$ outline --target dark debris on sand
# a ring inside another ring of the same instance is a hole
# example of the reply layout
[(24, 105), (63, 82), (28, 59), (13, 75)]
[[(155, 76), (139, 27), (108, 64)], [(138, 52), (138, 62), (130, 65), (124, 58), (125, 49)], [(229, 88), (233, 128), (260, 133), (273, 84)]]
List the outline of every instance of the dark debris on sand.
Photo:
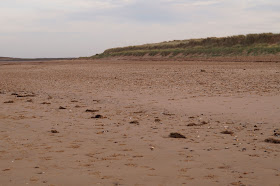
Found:
[(59, 109), (67, 109), (64, 107), (60, 106)]
[(43, 102), (40, 104), (45, 104), (48, 105), (52, 103), (47, 102)]
[(33, 94), (28, 94), (24, 95), (17, 95), (17, 97), (35, 97), (35, 95)]
[(185, 136), (179, 133), (170, 133), (169, 136), (171, 138), (187, 138)]
[(128, 122), (131, 124), (134, 124), (139, 125), (140, 124), (139, 121), (135, 120), (133, 121)]
[(157, 118), (156, 117), (155, 122), (161, 122), (161, 120)]
[(14, 96), (22, 98), (23, 97), (35, 97), (36, 95), (34, 93), (28, 94), (25, 93), (21, 94), (16, 93), (12, 93), (11, 95), (15, 95)]
[(280, 144), (280, 140), (272, 138), (268, 138), (264, 140), (266, 141), (265, 142), (269, 143)]
[(99, 119), (104, 118), (102, 115), (98, 114), (97, 115), (90, 117), (92, 118)]
[(98, 112), (99, 110), (88, 109), (84, 112)]
[(200, 124), (192, 123), (187, 124), (187, 126), (202, 126), (208, 124), (206, 121), (202, 121)]
[(56, 130), (51, 130), (51, 133), (60, 133)]
[(228, 134), (233, 135), (234, 133), (234, 132), (226, 130), (221, 132), (223, 134)]
[(175, 115), (175, 114), (163, 112), (162, 114), (164, 115), (171, 116)]
[(6, 101), (3, 103), (14, 103), (14, 101)]
[(187, 126), (199, 126), (199, 124), (194, 123), (191, 123), (187, 124)]
[(280, 130), (279, 129), (275, 129), (274, 132), (274, 136), (279, 137), (280, 137)]

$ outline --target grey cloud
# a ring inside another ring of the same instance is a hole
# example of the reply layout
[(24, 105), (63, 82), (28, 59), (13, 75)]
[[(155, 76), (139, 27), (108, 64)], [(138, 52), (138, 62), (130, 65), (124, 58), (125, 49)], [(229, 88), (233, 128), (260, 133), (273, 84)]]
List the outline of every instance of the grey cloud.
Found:
[(248, 8), (245, 9), (249, 11), (264, 12), (275, 12), (279, 13), (280, 11), (280, 4), (264, 4), (262, 5), (254, 5)]
[(149, 2), (145, 1), (137, 1), (126, 5), (113, 8), (104, 10), (100, 10), (92, 9), (92, 10), (76, 12), (68, 14), (68, 20), (74, 20), (78, 21), (83, 20), (96, 20), (100, 18), (107, 19), (124, 22), (159, 23), (172, 23), (184, 20), (184, 22), (187, 18), (180, 17), (180, 15), (168, 7), (168, 4), (161, 4), (160, 1)]
[(270, 32), (279, 32), (280, 28), (279, 20), (280, 16), (278, 12), (280, 8), (278, 0), (163, 0), (132, 0), (128, 1), (122, 0), (81, 0), (77, 1), (73, 0), (4, 0), (0, 2), (0, 23), (6, 27), (0, 27), (0, 38), (1, 42), (0, 49), (2, 56), (29, 57), (56, 57), (85, 56), (100, 52), (107, 48), (168, 40), (194, 38), (213, 36), (224, 36), (243, 33)]
[[(141, 1), (134, 1), (134, 2), (113, 8), (104, 10), (99, 10), (95, 9), (84, 11), (79, 11), (67, 14), (67, 19), (70, 20), (80, 21), (81, 20), (93, 21), (97, 20), (101, 18), (105, 21), (107, 20), (111, 20), (123, 22), (135, 22), (149, 24), (147, 23), (166, 24), (174, 24), (179, 23), (190, 22), (195, 18), (195, 22), (208, 18), (213, 19), (218, 18), (219, 14), (218, 11), (221, 7), (222, 10), (224, 4), (223, 1), (215, 1), (216, 3), (205, 6), (199, 6), (181, 7), (181, 11), (180, 9), (181, 3), (183, 6), (186, 1), (164, 1), (158, 0), (150, 1), (145, 0)], [(191, 0), (187, 2), (191, 5), (192, 3), (205, 2), (213, 2), (208, 0), (204, 0), (198, 1)]]

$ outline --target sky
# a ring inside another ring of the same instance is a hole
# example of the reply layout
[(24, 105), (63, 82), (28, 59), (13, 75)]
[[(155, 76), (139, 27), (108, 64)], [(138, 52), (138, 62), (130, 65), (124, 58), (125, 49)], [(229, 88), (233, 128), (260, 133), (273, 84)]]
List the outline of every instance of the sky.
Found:
[(242, 34), (271, 32), (276, 33), (280, 33), (280, 0), (0, 0), (0, 56), (11, 57), (33, 58), (42, 57), (74, 57), (89, 56), (100, 53), (109, 48), (165, 41), (195, 38), (214, 37), (228, 36)]

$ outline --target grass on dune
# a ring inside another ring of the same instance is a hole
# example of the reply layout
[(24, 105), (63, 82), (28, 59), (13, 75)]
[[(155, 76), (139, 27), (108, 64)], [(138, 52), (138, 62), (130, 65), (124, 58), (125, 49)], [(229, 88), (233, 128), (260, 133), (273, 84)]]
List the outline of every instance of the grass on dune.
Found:
[(185, 56), (191, 56), (200, 55), (209, 57), (214, 56), (244, 56), (271, 55), (280, 54), (280, 34), (266, 33), (260, 34), (253, 34), (243, 35), (224, 37), (218, 38), (214, 37), (202, 39), (178, 40), (171, 41), (158, 43), (124, 47), (110, 49), (106, 50), (101, 54), (96, 55), (91, 58), (99, 58), (119, 56), (156, 56), (156, 55), (173, 57), (178, 55)]

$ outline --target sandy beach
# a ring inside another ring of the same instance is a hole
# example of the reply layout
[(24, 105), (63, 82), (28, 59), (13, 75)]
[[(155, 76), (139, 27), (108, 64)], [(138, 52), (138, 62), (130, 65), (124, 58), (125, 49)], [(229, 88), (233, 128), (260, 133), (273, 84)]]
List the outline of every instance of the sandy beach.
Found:
[[(247, 185), (261, 185), (280, 186), (280, 180), (280, 100), (280, 62), (232, 62), (198, 61), (140, 61), (111, 59), (113, 60), (75, 60), (40, 62), (0, 62), (0, 185), (46, 185), (50, 186), (67, 185)], [(172, 138), (169, 133), (179, 133), (186, 138)]]

